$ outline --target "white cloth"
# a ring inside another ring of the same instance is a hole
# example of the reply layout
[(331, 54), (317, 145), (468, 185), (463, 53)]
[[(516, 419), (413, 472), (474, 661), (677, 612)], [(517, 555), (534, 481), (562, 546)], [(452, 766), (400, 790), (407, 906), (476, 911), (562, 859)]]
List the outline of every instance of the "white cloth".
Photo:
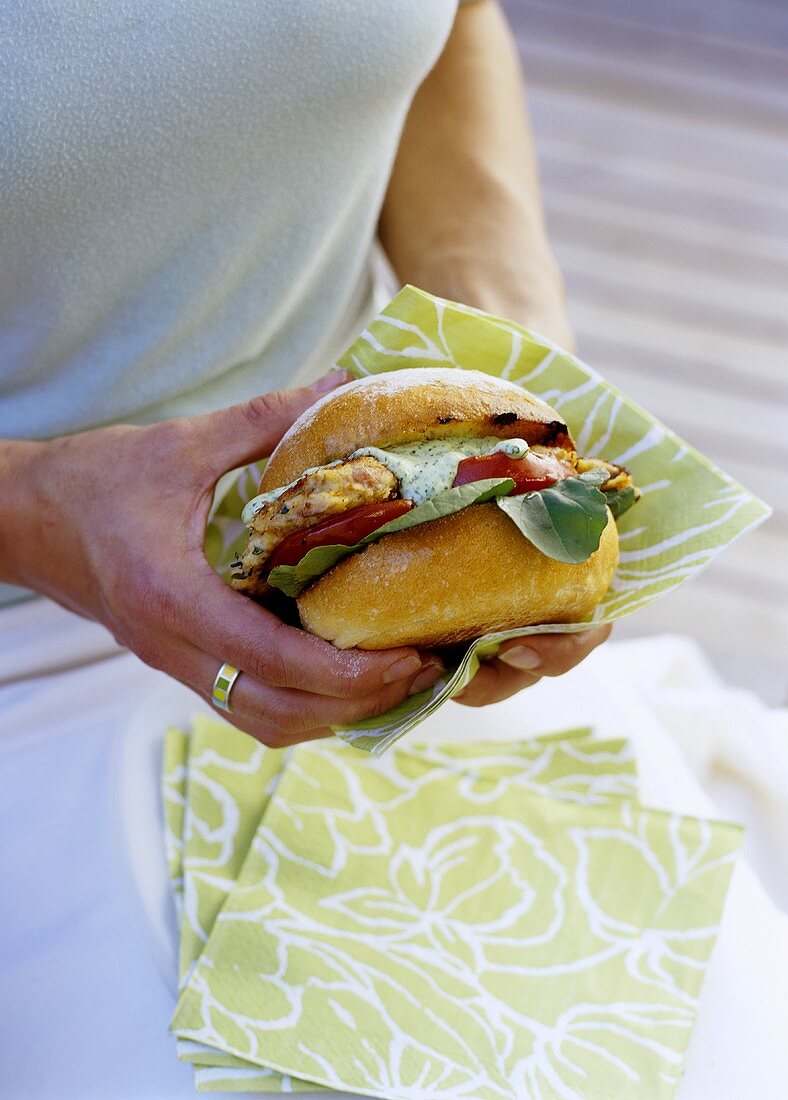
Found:
[[(178, 709), (192, 705), (186, 691), (121, 651), (101, 628), (78, 620), (47, 601), (35, 600), (0, 612), (0, 832), (0, 1097), (30, 1100), (173, 1098), (194, 1096), (190, 1069), (178, 1063), (166, 1028), (174, 1003), (161, 936), (169, 934), (159, 918), (167, 885), (157, 830), (150, 827), (157, 796), (157, 754), (164, 726)], [(720, 706), (725, 694), (688, 641), (668, 638), (608, 645), (571, 673), (482, 712), (450, 705), (431, 721), (432, 737), (464, 738), (532, 733), (590, 722), (603, 734), (628, 736), (635, 740), (644, 801), (685, 812), (719, 816), (719, 811), (698, 784), (677, 746), (654, 715), (659, 702), (679, 690)], [(788, 917), (773, 905), (744, 859), (736, 869), (679, 1092), (680, 1100), (784, 1100), (788, 1069)], [(771, 888), (778, 889), (784, 835), (770, 835), (776, 820), (767, 814), (758, 827), (773, 855), (763, 866)], [(762, 708), (746, 732), (752, 745), (761, 743), (766, 713)], [(709, 761), (719, 752), (696, 715), (692, 718)], [(788, 790), (773, 788), (772, 797), (788, 801)], [(751, 787), (759, 777), (752, 768), (744, 776)], [(770, 783), (781, 765), (777, 756)]]
[(314, 375), (350, 342), (370, 301), (369, 252), (408, 102), (443, 47), (456, 10), (456, 0), (222, 0), (5, 0), (0, 12), (0, 437), (41, 438), (115, 420), (148, 421), (211, 409), (291, 382), (297, 368)]

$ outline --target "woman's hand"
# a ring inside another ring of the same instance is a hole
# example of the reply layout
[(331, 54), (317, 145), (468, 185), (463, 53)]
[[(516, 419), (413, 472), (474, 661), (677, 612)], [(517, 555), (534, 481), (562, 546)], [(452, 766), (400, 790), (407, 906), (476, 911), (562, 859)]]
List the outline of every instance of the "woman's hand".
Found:
[(567, 672), (580, 662), (609, 636), (611, 628), (605, 625), (575, 633), (534, 635), (512, 640), (503, 645), (496, 658), (483, 663), (472, 681), (454, 700), (469, 706), (481, 706), (500, 701), (536, 683), (544, 676), (555, 677)]
[(330, 734), (331, 724), (347, 724), (384, 712), (435, 681), (441, 672), (438, 660), (409, 648), (377, 652), (343, 651), (290, 625), (227, 586), (203, 557), (203, 538), (215, 483), (225, 471), (267, 455), (298, 415), (322, 394), (348, 378), (335, 371), (308, 388), (268, 394), (212, 414), (163, 422), (149, 427), (120, 426), (90, 431), (44, 443), (4, 443), (1, 456), (0, 574), (2, 578), (35, 589), (81, 615), (102, 622), (118, 640), (146, 662), (185, 683), (207, 699), (220, 664), (226, 660), (243, 671), (233, 690), (233, 723), (265, 743), (276, 746)]

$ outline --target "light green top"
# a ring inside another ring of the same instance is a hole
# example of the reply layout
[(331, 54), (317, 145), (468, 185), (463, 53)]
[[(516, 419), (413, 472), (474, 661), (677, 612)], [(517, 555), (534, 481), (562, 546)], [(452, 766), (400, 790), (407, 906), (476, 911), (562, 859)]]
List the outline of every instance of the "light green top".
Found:
[[(0, 437), (41, 439), (116, 421), (147, 422), (210, 410), (317, 375), (327, 369), (374, 311), (370, 259), (379, 214), (402, 125), (413, 94), (442, 49), (456, 12), (457, 0), (384, 0), (307, 6), (274, 0), (192, 0), (188, 3), (116, 0), (90, 5), (50, 0), (43, 18), (30, 18), (23, 0), (0, 5), (0, 117), (3, 121), (0, 166)], [(0, 603), (15, 594), (0, 586)]]

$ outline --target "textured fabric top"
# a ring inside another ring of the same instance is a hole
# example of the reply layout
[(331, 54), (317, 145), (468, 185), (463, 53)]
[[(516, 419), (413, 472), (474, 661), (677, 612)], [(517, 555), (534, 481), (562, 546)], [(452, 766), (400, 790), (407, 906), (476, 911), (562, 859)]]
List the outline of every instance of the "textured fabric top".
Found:
[(9, 0), (0, 11), (0, 435), (39, 438), (117, 420), (143, 421), (209, 409), (291, 381), (295, 372), (316, 374), (351, 340), (369, 302), (369, 249), (404, 117), (416, 88), (441, 51), (455, 14), (457, 0), (286, 0)]

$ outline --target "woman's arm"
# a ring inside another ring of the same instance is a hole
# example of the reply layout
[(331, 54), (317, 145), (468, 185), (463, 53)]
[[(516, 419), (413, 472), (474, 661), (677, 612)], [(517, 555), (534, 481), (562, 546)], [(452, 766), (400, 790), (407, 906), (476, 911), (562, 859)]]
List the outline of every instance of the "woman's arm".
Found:
[(406, 121), (380, 221), (380, 238), (399, 278), (431, 292), (521, 321), (566, 346), (572, 341), (564, 310), (563, 284), (547, 238), (533, 142), (523, 96), (522, 75), (513, 38), (496, 0), (480, 0), (461, 6), (441, 57), (417, 92)]
[[(497, 0), (482, 0), (461, 6), (440, 59), (417, 92), (406, 121), (380, 221), (380, 238), (399, 278), (439, 295), (520, 321), (570, 349), (574, 344), (565, 312), (563, 284), (547, 239), (532, 137), (523, 99), (522, 78), (515, 45)], [(575, 665), (610, 634), (607, 626), (575, 634), (532, 636), (506, 643), (496, 660), (484, 665), (460, 699), (475, 706), (500, 700), (548, 675), (559, 675)]]

